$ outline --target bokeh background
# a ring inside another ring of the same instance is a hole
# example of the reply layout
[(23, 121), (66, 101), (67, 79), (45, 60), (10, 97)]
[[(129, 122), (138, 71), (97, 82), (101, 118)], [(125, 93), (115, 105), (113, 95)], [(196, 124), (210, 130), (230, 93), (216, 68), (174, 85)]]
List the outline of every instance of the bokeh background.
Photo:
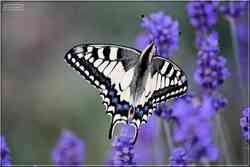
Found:
[[(136, 38), (143, 30), (140, 25), (140, 18), (141, 14), (148, 15), (153, 12), (161, 11), (179, 21), (179, 25), (181, 32), (179, 48), (172, 58), (187, 73), (189, 80), (189, 90), (199, 92), (199, 88), (193, 82), (193, 73), (196, 61), (196, 52), (194, 40), (195, 34), (189, 22), (186, 12), (186, 2), (18, 2), (20, 8), (11, 8), (12, 2), (2, 2), (2, 41), (1, 67), (2, 83), (1, 96), (2, 100), (1, 107), (1, 133), (5, 135), (10, 149), (13, 164), (51, 164), (51, 152), (57, 141), (62, 129), (68, 129), (84, 140), (86, 148), (86, 156), (84, 164), (103, 164), (107, 158), (112, 143), (107, 137), (111, 119), (105, 114), (101, 100), (96, 90), (85, 81), (62, 60), (66, 51), (75, 45), (81, 43), (113, 43), (135, 47)], [(243, 96), (239, 96), (239, 85), (236, 62), (233, 54), (229, 23), (225, 18), (221, 18), (215, 29), (219, 34), (219, 43), (222, 55), (227, 59), (227, 66), (230, 70), (231, 74), (225, 83), (221, 91), (224, 96), (228, 98), (229, 103), (222, 115), (225, 131), (229, 145), (229, 149), (235, 164), (243, 164), (244, 154), (247, 150), (246, 146), (241, 138), (239, 122), (240, 111), (247, 102), (247, 77), (244, 72), (244, 87), (245, 91)], [(247, 15), (242, 20), (246, 23)], [(246, 33), (244, 38), (249, 38)], [(243, 69), (247, 70), (247, 65)]]

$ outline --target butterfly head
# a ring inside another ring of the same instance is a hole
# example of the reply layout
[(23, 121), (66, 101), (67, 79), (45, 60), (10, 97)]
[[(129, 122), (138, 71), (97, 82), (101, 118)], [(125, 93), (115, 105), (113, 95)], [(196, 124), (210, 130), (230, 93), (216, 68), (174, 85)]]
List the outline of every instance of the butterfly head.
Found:
[(154, 43), (152, 41), (143, 51), (141, 55), (140, 54), (140, 59), (141, 63), (146, 64), (146, 65), (150, 63), (151, 62), (154, 55), (156, 55), (156, 47)]

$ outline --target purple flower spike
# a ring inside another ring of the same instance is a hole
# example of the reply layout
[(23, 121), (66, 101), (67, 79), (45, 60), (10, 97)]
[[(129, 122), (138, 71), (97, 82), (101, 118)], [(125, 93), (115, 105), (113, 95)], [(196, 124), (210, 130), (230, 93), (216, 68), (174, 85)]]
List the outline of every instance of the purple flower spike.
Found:
[[(165, 15), (164, 13), (160, 11), (161, 12), (153, 13), (148, 17), (144, 17), (142, 21), (142, 26), (145, 30), (146, 35), (142, 43), (146, 41), (148, 42), (152, 41), (156, 44), (157, 52), (159, 56), (168, 58), (169, 57), (175, 52), (178, 47), (179, 37), (179, 29), (178, 22), (173, 20), (170, 16)], [(138, 45), (139, 47), (143, 44), (139, 43)], [(141, 40), (144, 37), (140, 37)], [(140, 40), (137, 41), (140, 42)]]
[(195, 96), (186, 96), (183, 98), (176, 100), (173, 105), (173, 112), (172, 114), (175, 118), (177, 123), (174, 130), (174, 140), (179, 143), (182, 143), (184, 148), (187, 150), (187, 154), (188, 160), (195, 161), (195, 162), (199, 161), (204, 158), (210, 161), (214, 161), (217, 160), (219, 155), (217, 147), (213, 143), (213, 124), (211, 119), (215, 112), (213, 105), (212, 98), (204, 95), (202, 98)]
[(168, 103), (165, 103), (157, 105), (157, 107), (155, 111), (155, 114), (160, 117), (166, 120), (169, 120), (171, 118), (172, 108), (168, 107), (167, 104)]
[(220, 11), (226, 16), (230, 18), (237, 18), (245, 14), (247, 10), (247, 8), (249, 1), (247, 0), (239, 0), (241, 1), (237, 1), (223, 2), (225, 3), (220, 6)]
[(4, 166), (11, 165), (11, 163), (9, 155), (9, 150), (6, 142), (4, 137), (1, 135), (0, 138), (0, 144), (1, 148), (0, 146), (1, 159), (0, 157), (1, 163), (1, 167), (2, 165)]
[(76, 136), (71, 132), (67, 130), (65, 130), (62, 132), (57, 144), (53, 150), (52, 155), (52, 159), (55, 165), (80, 165), (84, 160), (85, 156), (85, 148), (84, 144), (82, 140)]
[(217, 33), (211, 33), (201, 45), (201, 47), (198, 52), (197, 68), (196, 69), (194, 73), (194, 77), (195, 81), (205, 89), (211, 91), (216, 90), (223, 84), (225, 79), (229, 76), (229, 72), (227, 68), (225, 66), (226, 62), (225, 58), (219, 55), (218, 40)]
[(250, 115), (250, 108), (248, 107), (246, 108), (242, 111), (242, 114), (240, 120), (240, 124), (242, 135), (245, 141), (249, 143), (250, 145), (250, 121), (249, 123)]
[(120, 135), (121, 136), (116, 137), (112, 144), (113, 148), (112, 155), (112, 161), (109, 162), (109, 165), (121, 166), (126, 165), (133, 165), (137, 164), (134, 161), (134, 147), (132, 143), (133, 140), (132, 139), (129, 135), (129, 126), (124, 125), (126, 126), (122, 127), (122, 131)]
[(143, 34), (138, 35), (136, 39), (136, 48), (140, 50), (141, 50), (145, 49), (150, 42), (149, 38), (146, 33), (141, 33)]
[(212, 101), (214, 109), (216, 110), (214, 111), (218, 111), (224, 108), (225, 108), (225, 107), (228, 103), (228, 102), (227, 98), (223, 97), (213, 97), (213, 101)]
[(210, 31), (213, 26), (217, 23), (218, 18), (218, 14), (217, 7), (219, 4), (219, 2), (215, 1), (192, 1), (188, 3), (187, 7), (187, 11), (190, 21), (191, 25), (198, 31), (202, 32), (206, 32)]
[[(154, 162), (160, 162), (161, 160), (161, 156), (153, 155), (156, 153), (152, 152), (152, 147), (149, 146), (152, 145), (155, 142), (159, 132), (156, 130), (161, 128), (157, 122), (159, 121), (156, 115), (153, 114), (148, 120), (148, 122), (140, 127), (140, 129), (137, 142), (135, 145), (135, 150), (136, 154), (135, 155), (135, 159), (136, 163), (141, 165), (148, 164), (146, 165), (151, 164)], [(159, 153), (162, 151), (159, 149), (158, 148), (158, 153), (163, 156), (165, 155)], [(145, 145), (146, 145), (150, 147), (145, 147)]]
[(180, 166), (178, 167), (183, 167), (188, 165), (187, 160), (187, 156), (186, 152), (184, 148), (178, 147), (180, 148), (175, 148), (172, 152), (171, 157), (170, 155), (170, 160), (169, 164), (171, 167)]

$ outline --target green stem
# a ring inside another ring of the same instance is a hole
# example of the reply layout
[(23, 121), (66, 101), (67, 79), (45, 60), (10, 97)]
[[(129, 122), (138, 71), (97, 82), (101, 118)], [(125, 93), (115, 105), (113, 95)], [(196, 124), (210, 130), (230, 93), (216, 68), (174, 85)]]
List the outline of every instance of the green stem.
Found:
[(225, 138), (225, 134), (223, 129), (222, 124), (220, 113), (218, 113), (216, 117), (216, 123), (217, 127), (216, 129), (218, 130), (219, 138), (219, 142), (221, 146), (222, 151), (224, 159), (227, 165), (230, 165), (231, 160), (229, 151), (227, 145)]
[(238, 86), (240, 91), (239, 92), (239, 104), (241, 107), (242, 103), (242, 98), (244, 93), (243, 86), (242, 74), (241, 71), (240, 62), (239, 58), (240, 60), (239, 49), (239, 45), (237, 37), (236, 26), (234, 18), (229, 20), (231, 29), (231, 34), (233, 49), (234, 55), (236, 66), (237, 73), (236, 74), (236, 78), (238, 81), (238, 85), (236, 86)]
[[(161, 129), (160, 130), (160, 125), (161, 121), (157, 120), (150, 120), (152, 121), (156, 121), (154, 122), (156, 125), (156, 132), (153, 143), (152, 144), (153, 148), (152, 146), (152, 150), (153, 154), (152, 155), (154, 164), (162, 164), (163, 162), (164, 157), (162, 157), (163, 155), (161, 154), (162, 152), (163, 151), (161, 146), (162, 142), (160, 135)], [(155, 119), (157, 118), (152, 118)]]
[(164, 129), (167, 139), (167, 143), (169, 151), (170, 154), (171, 152), (174, 148), (173, 139), (172, 141), (171, 131), (169, 126), (169, 122), (165, 121), (163, 123)]

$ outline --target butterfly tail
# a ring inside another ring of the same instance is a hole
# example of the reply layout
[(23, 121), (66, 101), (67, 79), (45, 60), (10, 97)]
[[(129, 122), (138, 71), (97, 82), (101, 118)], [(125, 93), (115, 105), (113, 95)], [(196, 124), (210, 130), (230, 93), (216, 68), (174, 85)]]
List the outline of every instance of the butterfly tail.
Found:
[(114, 118), (112, 118), (112, 120), (109, 130), (108, 138), (111, 139), (113, 135), (114, 131), (114, 129), (118, 123), (122, 123), (127, 124), (128, 123), (127, 120), (120, 119), (114, 120)]
[[(115, 126), (119, 123), (121, 122), (118, 121), (114, 122), (112, 121), (111, 125), (110, 125), (108, 137), (110, 139), (112, 139), (114, 131)], [(136, 143), (138, 136), (138, 128), (135, 124), (131, 124), (134, 125), (134, 130), (135, 128), (134, 133), (134, 135), (132, 139), (132, 142), (130, 142), (134, 145)]]
[(111, 123), (109, 130), (108, 138), (111, 139), (112, 139), (113, 133), (114, 128), (113, 130), (114, 125), (115, 124)]
[(132, 142), (133, 146), (136, 142), (138, 137), (138, 129), (139, 128), (135, 127), (135, 134)]

